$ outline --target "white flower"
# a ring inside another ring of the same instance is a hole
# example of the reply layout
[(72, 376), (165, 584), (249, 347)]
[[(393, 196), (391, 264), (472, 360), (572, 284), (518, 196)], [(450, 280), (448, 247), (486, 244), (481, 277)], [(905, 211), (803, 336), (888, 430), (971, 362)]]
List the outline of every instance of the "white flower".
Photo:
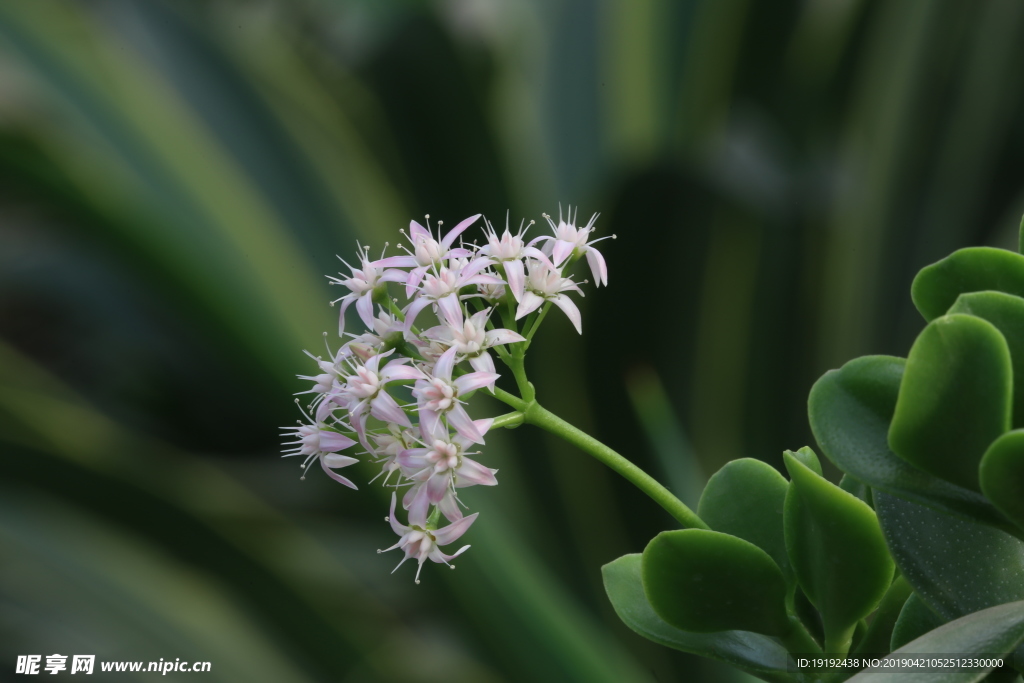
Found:
[(343, 335), (345, 326), (345, 313), (350, 305), (355, 301), (358, 314), (367, 327), (373, 327), (373, 295), (378, 286), (390, 281), (402, 281), (407, 275), (402, 271), (393, 269), (389, 270), (384, 270), (370, 262), (366, 251), (360, 246), (360, 268), (356, 269), (343, 260), (342, 261), (351, 271), (351, 275), (347, 278), (328, 277), (332, 284), (338, 284), (343, 285), (349, 289), (350, 293), (332, 302), (332, 306), (338, 302), (342, 302), (339, 321), (339, 335)]
[(410, 221), (410, 232), (408, 236), (412, 245), (412, 251), (406, 250), (409, 255), (384, 258), (372, 264), (378, 267), (401, 268), (412, 268), (404, 279), (406, 286), (406, 296), (410, 298), (430, 268), (439, 267), (449, 258), (461, 258), (470, 256), (472, 252), (463, 248), (451, 248), (452, 242), (482, 215), (476, 214), (460, 222), (440, 240), (434, 238), (429, 229), (429, 225), (425, 228), (415, 221)]
[(425, 517), (414, 516), (410, 513), (410, 526), (400, 524), (395, 515), (396, 497), (393, 493), (388, 520), (392, 529), (401, 538), (397, 543), (381, 552), (385, 552), (395, 549), (403, 549), (405, 556), (394, 569), (393, 574), (407, 559), (414, 558), (419, 562), (414, 582), (419, 583), (419, 575), (425, 560), (429, 559), (434, 562), (450, 565), (451, 560), (470, 549), (468, 544), (449, 556), (440, 551), (440, 547), (454, 542), (463, 535), (477, 518), (478, 512), (463, 518), (440, 529), (428, 529)]
[(416, 381), (411, 394), (418, 400), (421, 427), (432, 433), (436, 432), (436, 425), (443, 415), (459, 434), (473, 442), (484, 444), (483, 433), (479, 427), (469, 416), (462, 404), (460, 397), (474, 390), (491, 385), (500, 376), (495, 373), (483, 372), (469, 373), (452, 380), (452, 376), (457, 349), (453, 347), (444, 353), (434, 366), (432, 374), (426, 378)]
[(411, 427), (411, 423), (405, 412), (384, 388), (387, 383), (396, 380), (420, 380), (425, 375), (416, 368), (406, 365), (409, 359), (401, 358), (389, 362), (383, 369), (379, 369), (380, 361), (389, 356), (393, 351), (371, 357), (362, 365), (353, 365), (352, 374), (344, 377), (344, 386), (331, 399), (344, 405), (348, 411), (356, 432), (362, 436), (365, 432), (367, 413), (382, 421)]
[(485, 233), (488, 240), (487, 244), (479, 250), (480, 254), (488, 256), (503, 267), (505, 274), (506, 281), (516, 301), (520, 301), (524, 290), (525, 278), (523, 259), (527, 257), (538, 258), (541, 252), (535, 247), (526, 245), (523, 239), (526, 230), (533, 224), (533, 220), (525, 227), (521, 224), (519, 232), (512, 236), (508, 227), (508, 219), (506, 219), (506, 227), (500, 239), (492, 226), (488, 221)]
[(442, 266), (434, 271), (425, 275), (418, 296), (405, 310), (405, 329), (410, 329), (417, 316), (427, 305), (434, 304), (440, 311), (442, 319), (453, 325), (461, 325), (464, 315), (459, 292), (464, 287), (472, 285), (501, 285), (505, 282), (496, 276), (481, 272), (492, 263), (486, 256), (470, 260), (454, 259), (449, 262), (449, 266)]
[[(476, 313), (464, 321), (460, 327), (448, 324), (427, 330), (423, 335), (427, 337), (436, 336), (439, 342), (455, 348), (459, 356), (466, 359), (476, 371), (496, 374), (493, 360), (487, 350), (496, 346), (527, 341), (524, 337), (511, 330), (501, 329), (486, 330), (490, 308)], [(494, 386), (493, 381), (488, 386), (493, 392)]]
[(584, 294), (577, 285), (569, 279), (562, 276), (560, 269), (556, 267), (546, 257), (541, 259), (531, 259), (528, 263), (529, 271), (524, 294), (516, 313), (516, 321), (536, 310), (545, 302), (549, 301), (560, 308), (572, 322), (578, 333), (582, 334), (580, 311), (568, 296), (561, 292), (574, 291), (582, 295)]
[(334, 480), (353, 489), (358, 488), (352, 481), (335, 473), (331, 470), (342, 468), (358, 462), (356, 458), (336, 453), (350, 447), (357, 442), (321, 423), (301, 424), (297, 427), (283, 427), (286, 436), (299, 437), (293, 441), (285, 442), (285, 445), (294, 445), (294, 447), (285, 451), (283, 457), (298, 455), (307, 456), (302, 465), (304, 472), (302, 479), (314, 459), (319, 461), (323, 470)]
[(543, 214), (554, 232), (554, 236), (544, 236), (536, 238), (531, 244), (543, 241), (547, 242), (544, 246), (544, 252), (549, 255), (555, 266), (561, 266), (571, 258), (575, 259), (585, 254), (595, 281), (596, 286), (607, 285), (608, 280), (606, 263), (602, 255), (590, 245), (602, 240), (610, 238), (615, 239), (615, 235), (587, 241), (594, 228), (594, 224), (599, 215), (595, 212), (586, 226), (579, 228), (575, 227), (576, 216), (569, 207), (569, 222), (563, 220), (560, 210), (559, 223), (555, 224), (550, 216)]
[[(411, 448), (399, 453), (397, 461), (406, 477), (416, 483), (405, 495), (402, 505), (410, 510), (410, 514), (425, 514), (430, 505), (438, 505), (445, 517), (453, 521), (462, 517), (454, 495), (454, 489), (476, 485), (497, 486), (496, 471), (468, 457), (469, 449), (473, 441), (459, 434), (451, 436), (441, 423), (421, 424), (423, 447)], [(484, 433), (490, 428), (493, 419), (475, 420), (476, 429)]]

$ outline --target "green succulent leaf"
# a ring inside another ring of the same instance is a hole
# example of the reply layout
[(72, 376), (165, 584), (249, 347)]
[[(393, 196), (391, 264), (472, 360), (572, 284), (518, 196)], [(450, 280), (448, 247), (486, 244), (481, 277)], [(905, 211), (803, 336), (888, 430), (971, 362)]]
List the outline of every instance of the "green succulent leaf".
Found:
[(790, 583), (793, 577), (785, 544), (783, 525), (783, 510), (789, 483), (776, 469), (760, 460), (745, 458), (729, 462), (710, 478), (699, 501), (698, 514), (713, 530), (732, 535), (752, 543), (769, 554)]
[(628, 627), (645, 638), (665, 646), (730, 664), (769, 681), (790, 681), (786, 672), (789, 656), (785, 649), (771, 638), (751, 632), (730, 630), (713, 633), (695, 633), (679, 629), (665, 622), (653, 609), (646, 597), (642, 580), (642, 555), (630, 554), (617, 559), (601, 568), (605, 589), (618, 616)]
[(839, 484), (840, 488), (861, 500), (873, 508), (873, 503), (871, 499), (871, 492), (870, 487), (848, 474), (844, 474)]
[(832, 370), (821, 377), (811, 390), (808, 403), (810, 425), (823, 453), (840, 469), (870, 487), (970, 519), (994, 525), (1007, 525), (1002, 516), (982, 495), (933, 476), (913, 466), (893, 453), (888, 446), (888, 430), (894, 412), (905, 363), (904, 359), (887, 356), (867, 356), (851, 360), (839, 370)]
[[(993, 656), (1010, 654), (1024, 639), (1024, 602), (1016, 602), (989, 608), (963, 617), (937, 628), (914, 640), (890, 655), (895, 658), (901, 654), (945, 654), (976, 655), (987, 658)], [(910, 681), (926, 681), (930, 683), (973, 683), (981, 680), (994, 669), (981, 667), (974, 669), (953, 669), (942, 672), (914, 673), (881, 670), (877, 671), (862, 671), (849, 680), (853, 683), (906, 683)]]
[(696, 529), (663, 532), (654, 537), (643, 552), (642, 574), (645, 593), (656, 613), (668, 623), (684, 630), (702, 633), (731, 630), (742, 630), (769, 635), (781, 635), (789, 630), (789, 622), (785, 607), (786, 583), (781, 570), (764, 550), (745, 540), (720, 532)]
[(862, 501), (819, 476), (792, 456), (787, 454), (783, 456), (792, 479), (785, 506), (785, 537), (790, 559), (800, 585), (822, 615), (827, 652), (847, 652), (856, 623), (874, 610), (891, 584), (894, 568), (874, 512)]
[(979, 476), (982, 490), (997, 508), (1024, 531), (1024, 430), (1016, 430), (1000, 436), (989, 448), (983, 457), (979, 470)]
[(1024, 298), (994, 291), (968, 293), (961, 295), (950, 309), (949, 314), (961, 313), (978, 317), (988, 321), (998, 329), (1006, 341), (1009, 349), (1013, 370), (1013, 393), (1011, 425), (1015, 428), (1024, 427)]
[(791, 456), (820, 476), (824, 476), (820, 461), (814, 451), (809, 446), (805, 446), (796, 451), (787, 450), (783, 452)]
[(922, 269), (914, 279), (911, 289), (912, 301), (928, 322), (945, 314), (961, 294), (991, 290), (1024, 297), (1024, 256), (1010, 251), (987, 247), (973, 247), (959, 250), (947, 257)]
[(891, 650), (895, 651), (914, 640), (948, 622), (935, 612), (914, 592), (905, 603), (893, 629), (890, 644)]
[(995, 326), (983, 319), (955, 313), (935, 319), (921, 332), (910, 351), (889, 431), (889, 445), (893, 452), (919, 468), (960, 486), (980, 491), (978, 480), (978, 465), (988, 446), (999, 436), (1009, 430), (1012, 399), (1012, 370), (1009, 350), (1005, 339)]
[(877, 515), (890, 550), (902, 574), (922, 599), (944, 619), (954, 619), (995, 605), (1024, 600), (1024, 542), (991, 526), (970, 522), (884, 493), (876, 492), (875, 501)]

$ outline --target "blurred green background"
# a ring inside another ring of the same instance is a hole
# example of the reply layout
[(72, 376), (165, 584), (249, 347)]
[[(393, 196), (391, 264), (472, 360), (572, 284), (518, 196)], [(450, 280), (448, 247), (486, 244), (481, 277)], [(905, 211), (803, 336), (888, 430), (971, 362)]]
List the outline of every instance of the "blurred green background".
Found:
[[(959, 247), (978, 243), (1013, 248), (1024, 203), (1024, 5), (1016, 0), (673, 0), (203, 0), (5, 0), (0, 13), (0, 679), (12, 678), (16, 654), (95, 654), (102, 660), (208, 660), (208, 681), (744, 681), (729, 669), (649, 644), (620, 625), (604, 596), (598, 567), (673, 525), (662, 511), (583, 455), (527, 427), (489, 438), (483, 462), (500, 469), (500, 487), (464, 494), (482, 516), (466, 538), (473, 546), (454, 573), (427, 566), (420, 587), (374, 550), (391, 544), (382, 489), (366, 486), (357, 494), (279, 459), (278, 428), (296, 419), (291, 395), (311, 368), (305, 356), (336, 323), (326, 279), (360, 240), (380, 247), (424, 212), (449, 224), (471, 214), (537, 218), (569, 203), (600, 214), (611, 287), (587, 291), (583, 338), (560, 316), (551, 316), (528, 362), (544, 404), (618, 449), (693, 503), (705, 476), (730, 459), (749, 455), (779, 466), (782, 450), (812, 443), (805, 416), (806, 393), (819, 374), (860, 353), (904, 354), (921, 323), (909, 300), (915, 270)], [(481, 404), (477, 417), (501, 411)]]

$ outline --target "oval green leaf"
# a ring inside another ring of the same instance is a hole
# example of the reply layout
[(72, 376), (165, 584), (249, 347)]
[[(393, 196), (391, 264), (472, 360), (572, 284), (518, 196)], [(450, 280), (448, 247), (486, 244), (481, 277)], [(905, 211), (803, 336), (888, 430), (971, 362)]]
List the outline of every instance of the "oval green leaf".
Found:
[(988, 291), (962, 294), (949, 310), (949, 314), (960, 313), (975, 316), (988, 321), (998, 329), (1006, 341), (1009, 349), (1013, 371), (1013, 395), (1011, 425), (1015, 428), (1024, 427), (1024, 298), (1000, 292)]
[(960, 486), (979, 491), (978, 466), (987, 448), (998, 436), (1009, 430), (1012, 395), (1012, 370), (1008, 346), (1002, 335), (991, 323), (973, 316), (955, 314), (937, 318), (921, 332), (910, 351), (889, 431), (889, 445), (894, 453), (921, 469)]
[(939, 261), (922, 269), (914, 279), (911, 289), (912, 301), (928, 322), (945, 314), (961, 294), (989, 290), (998, 291), (1018, 296), (1024, 296), (1024, 256), (1005, 250), (987, 247), (973, 247), (959, 250)]
[(922, 599), (944, 619), (953, 619), (993, 606), (1024, 599), (1024, 542), (988, 525), (974, 523), (880, 492), (875, 493), (875, 509), (889, 548), (902, 574)]
[(904, 371), (905, 359), (887, 356), (867, 356), (851, 360), (839, 370), (832, 370), (821, 377), (811, 390), (808, 404), (810, 425), (823, 453), (841, 470), (872, 488), (905, 498), (970, 519), (996, 525), (1006, 525), (1002, 515), (980, 494), (935, 477), (913, 466), (893, 453), (888, 446), (888, 432)]
[(820, 462), (815, 452), (809, 446), (805, 446), (796, 451), (787, 450), (783, 452), (791, 456), (806, 466), (820, 476), (824, 476)]
[(605, 589), (618, 616), (628, 627), (640, 635), (661, 645), (727, 663), (769, 681), (791, 681), (786, 673), (789, 656), (785, 648), (769, 637), (752, 632), (731, 630), (712, 633), (697, 633), (681, 630), (665, 622), (654, 610), (646, 598), (642, 581), (642, 555), (630, 554), (617, 559), (601, 568)]
[(982, 460), (979, 470), (979, 476), (982, 490), (985, 494), (998, 509), (1024, 531), (1024, 430), (1016, 430), (1000, 436), (989, 448)]
[[(1024, 639), (1024, 602), (1015, 602), (994, 607), (965, 616), (933, 630), (905, 645), (887, 658), (896, 658), (903, 654), (957, 654), (963, 656), (977, 655), (981, 658), (1009, 655)], [(917, 681), (931, 683), (972, 683), (982, 680), (993, 668), (980, 667), (973, 669), (956, 669), (940, 672), (914, 673), (880, 670), (865, 670), (850, 679), (851, 683), (913, 683)]]
[(744, 458), (729, 462), (710, 478), (699, 501), (698, 515), (713, 530), (735, 536), (754, 544), (769, 554), (783, 572), (788, 582), (793, 578), (785, 545), (783, 525), (783, 510), (789, 483), (777, 470), (762, 461), (750, 458)]
[(882, 599), (893, 578), (894, 566), (874, 513), (864, 502), (822, 478), (791, 456), (783, 455), (792, 480), (785, 505), (785, 537), (791, 563), (801, 587), (821, 614), (825, 632), (826, 652), (845, 652), (857, 622), (872, 612)]
[(742, 630), (769, 635), (782, 635), (789, 626), (785, 608), (786, 582), (780, 569), (766, 552), (749, 542), (727, 534), (707, 530), (687, 529), (663, 532), (654, 537), (643, 552), (642, 574), (645, 593), (656, 613), (668, 623), (683, 630), (703, 633), (731, 630)]

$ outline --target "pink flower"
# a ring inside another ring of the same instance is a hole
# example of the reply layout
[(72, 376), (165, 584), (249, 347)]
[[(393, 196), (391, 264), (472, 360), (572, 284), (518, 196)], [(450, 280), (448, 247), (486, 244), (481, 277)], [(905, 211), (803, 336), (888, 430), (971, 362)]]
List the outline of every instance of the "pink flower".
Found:
[(526, 230), (533, 224), (533, 220), (524, 228), (522, 224), (518, 233), (514, 235), (510, 233), (506, 219), (506, 227), (500, 239), (489, 221), (485, 233), (489, 242), (479, 250), (480, 255), (488, 256), (503, 267), (505, 274), (506, 281), (517, 302), (521, 299), (525, 284), (525, 275), (523, 259), (527, 257), (538, 258), (541, 251), (534, 247), (524, 244), (523, 236)]
[(301, 424), (297, 427), (285, 427), (285, 436), (299, 437), (294, 441), (285, 442), (285, 446), (295, 444), (293, 448), (286, 450), (283, 457), (302, 455), (306, 457), (302, 465), (304, 472), (301, 479), (305, 479), (305, 474), (314, 459), (318, 460), (323, 470), (334, 480), (353, 489), (358, 488), (352, 481), (331, 471), (359, 462), (356, 458), (337, 454), (336, 452), (350, 447), (357, 442), (321, 424)]
[(459, 397), (477, 389), (491, 385), (500, 375), (488, 372), (473, 372), (459, 377), (453, 381), (452, 377), (457, 349), (453, 346), (444, 353), (437, 361), (430, 376), (416, 381), (412, 393), (418, 402), (421, 427), (434, 434), (442, 414), (459, 434), (473, 442), (484, 444), (483, 432), (465, 410)]
[(381, 552), (385, 552), (395, 549), (403, 549), (405, 556), (392, 572), (396, 571), (407, 560), (415, 557), (419, 564), (414, 582), (419, 583), (419, 575), (425, 560), (429, 559), (436, 563), (442, 563), (451, 567), (450, 561), (469, 549), (468, 544), (449, 556), (441, 552), (440, 547), (454, 542), (464, 534), (477, 518), (478, 513), (463, 518), (441, 529), (428, 529), (425, 516), (415, 516), (410, 513), (410, 526), (400, 524), (395, 516), (396, 504), (396, 497), (393, 493), (388, 520), (393, 530), (401, 538), (397, 543)]
[[(486, 330), (487, 321), (490, 313), (489, 309), (477, 312), (460, 326), (446, 325), (433, 328), (424, 333), (425, 337), (437, 336), (439, 342), (455, 348), (459, 356), (467, 359), (475, 371), (496, 374), (493, 360), (487, 350), (495, 346), (527, 341), (524, 337), (511, 330), (503, 329)], [(488, 386), (493, 392), (494, 386), (493, 381)]]
[(571, 258), (578, 258), (585, 254), (597, 286), (607, 285), (608, 280), (606, 263), (602, 255), (590, 245), (602, 240), (617, 237), (613, 235), (589, 241), (588, 238), (594, 229), (594, 224), (599, 214), (595, 213), (586, 226), (579, 228), (575, 227), (576, 216), (569, 207), (569, 222), (564, 221), (560, 212), (559, 223), (555, 224), (550, 216), (543, 214), (554, 232), (554, 236), (544, 236), (534, 239), (531, 244), (543, 241), (548, 242), (544, 246), (544, 252), (549, 255), (555, 266), (561, 266)]
[(463, 310), (459, 293), (462, 288), (471, 285), (501, 285), (505, 282), (496, 276), (480, 272), (492, 264), (490, 260), (484, 256), (470, 260), (454, 259), (448, 262), (451, 267), (442, 266), (433, 272), (426, 274), (420, 287), (420, 292), (416, 299), (410, 304), (405, 313), (405, 328), (410, 329), (417, 316), (427, 305), (434, 304), (440, 311), (442, 319), (453, 325), (461, 325), (464, 318)]
[[(397, 461), (406, 477), (415, 483), (403, 498), (403, 506), (410, 510), (410, 515), (425, 513), (430, 505), (438, 505), (445, 517), (453, 521), (462, 517), (454, 495), (454, 489), (476, 485), (493, 486), (498, 484), (495, 471), (468, 457), (470, 445), (474, 442), (459, 434), (450, 436), (446, 427), (439, 423), (429, 426), (421, 423), (422, 441), (424, 447), (407, 449), (399, 453)], [(493, 420), (476, 420), (476, 427), (482, 432), (487, 432)]]
[(402, 270), (383, 270), (369, 261), (366, 251), (360, 247), (360, 268), (356, 269), (347, 263), (342, 261), (351, 271), (350, 277), (346, 278), (329, 277), (330, 283), (343, 285), (349, 289), (350, 293), (332, 302), (332, 306), (338, 302), (342, 301), (339, 323), (339, 335), (344, 334), (345, 322), (345, 314), (349, 306), (355, 301), (357, 313), (368, 328), (373, 328), (373, 295), (378, 286), (386, 282), (399, 281), (405, 279), (406, 275)]
[(372, 356), (364, 365), (354, 365), (352, 375), (344, 377), (344, 385), (333, 400), (344, 405), (347, 409), (357, 433), (363, 436), (368, 413), (379, 420), (411, 428), (411, 423), (405, 412), (384, 388), (387, 383), (396, 380), (421, 380), (424, 376), (422, 372), (416, 368), (406, 365), (409, 359), (401, 358), (391, 361), (382, 369), (378, 369), (381, 361), (394, 351)]
[(536, 310), (548, 300), (560, 308), (572, 322), (578, 333), (582, 334), (580, 311), (570, 298), (561, 292), (574, 291), (582, 295), (584, 294), (577, 285), (569, 279), (562, 277), (560, 269), (556, 268), (546, 257), (542, 259), (533, 259), (528, 262), (529, 270), (525, 292), (516, 313), (516, 321)]
[(412, 432), (393, 423), (389, 423), (387, 432), (370, 434), (371, 438), (376, 445), (370, 452), (379, 458), (375, 462), (382, 465), (382, 470), (374, 479), (384, 474), (383, 484), (386, 485), (392, 474), (397, 471), (401, 474), (397, 458), (401, 452), (413, 446), (416, 440)]
[(410, 232), (408, 236), (412, 244), (412, 251), (407, 251), (408, 255), (384, 258), (374, 263), (376, 267), (395, 268), (412, 268), (404, 279), (406, 285), (406, 296), (411, 297), (413, 293), (431, 267), (440, 267), (448, 258), (462, 258), (471, 256), (472, 252), (463, 248), (452, 249), (451, 245), (458, 236), (480, 218), (481, 214), (477, 214), (460, 222), (440, 240), (434, 238), (429, 229), (425, 228), (415, 221), (410, 221)]

